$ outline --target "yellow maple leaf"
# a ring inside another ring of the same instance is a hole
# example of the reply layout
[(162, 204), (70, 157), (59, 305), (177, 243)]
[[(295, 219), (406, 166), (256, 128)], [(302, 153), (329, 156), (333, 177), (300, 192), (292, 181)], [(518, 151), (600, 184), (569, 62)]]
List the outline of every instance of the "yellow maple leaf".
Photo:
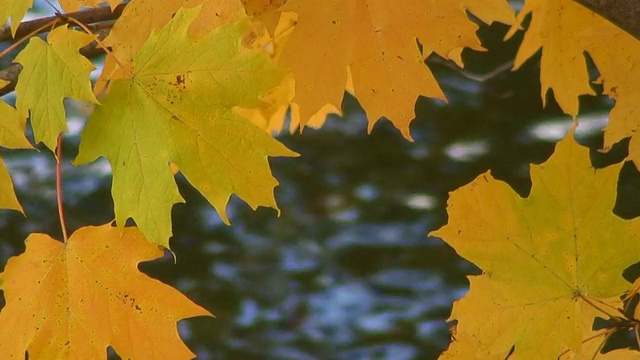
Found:
[[(581, 352), (578, 354), (572, 352), (568, 349), (563, 350), (557, 360), (636, 360), (640, 358), (640, 354), (637, 350), (623, 349), (616, 349), (603, 354), (601, 351), (608, 334), (609, 334), (619, 329), (604, 328), (597, 330), (592, 330), (594, 318), (599, 317), (605, 319), (608, 317), (598, 309), (589, 306), (582, 309), (582, 327), (588, 331), (584, 337), (581, 346)], [(597, 305), (603, 309), (620, 309), (624, 306), (619, 296), (613, 298), (600, 300)]]
[[(32, 147), (24, 134), (25, 126), (24, 121), (21, 120), (16, 109), (0, 100), (0, 114), (3, 114), (0, 118), (0, 146), (12, 149), (27, 149)], [(12, 180), (4, 163), (0, 157), (0, 208), (12, 209), (24, 213), (24, 212), (15, 194)], [(0, 88), (6, 85), (8, 82), (0, 79)]]
[(100, 4), (104, 3), (108, 3), (113, 10), (117, 5), (121, 3), (121, 0), (58, 0), (59, 3), (65, 11), (70, 12), (78, 11), (82, 6), (89, 7), (96, 7), (100, 6)]
[[(584, 45), (580, 40), (580, 34), (598, 20), (594, 13), (571, 0), (527, 0), (523, 8), (518, 15), (519, 22), (523, 21), (526, 15), (533, 13), (532, 21), (516, 56), (513, 69), (517, 69), (543, 46), (541, 65), (541, 95), (544, 104), (546, 100), (546, 95), (549, 89), (553, 89), (556, 100), (565, 112), (573, 116), (578, 114), (578, 96), (585, 94), (595, 94), (589, 84), (589, 80), (584, 54)], [(518, 28), (515, 24), (507, 36), (511, 36)]]
[(151, 34), (166, 25), (172, 18), (176, 11), (181, 8), (191, 8), (197, 6), (203, 6), (201, 14), (191, 25), (189, 31), (191, 35), (202, 35), (219, 26), (226, 25), (247, 17), (239, 0), (164, 0), (160, 3), (156, 0), (138, 0), (128, 4), (121, 16), (115, 23), (109, 35), (103, 43), (113, 49), (105, 59), (104, 68), (95, 86), (95, 92), (101, 94), (107, 87), (108, 81), (118, 79), (129, 69), (120, 69), (119, 65), (126, 67), (130, 65), (136, 52), (140, 49)]
[[(420, 95), (444, 99), (443, 94), (432, 74), (423, 62), (423, 58), (434, 52), (462, 66), (460, 55), (463, 48), (482, 49), (475, 33), (477, 27), (467, 16), (467, 9), (485, 22), (499, 21), (510, 24), (514, 19), (513, 11), (505, 0), (428, 1), (424, 0), (405, 0), (392, 2), (385, 0), (349, 1), (341, 0), (319, 1), (289, 0), (282, 10), (296, 12), (298, 16), (296, 28), (289, 38), (280, 63), (292, 69), (295, 76), (296, 94), (294, 100), (299, 104), (303, 123), (328, 102), (339, 109), (347, 80), (347, 66), (351, 69), (355, 94), (369, 117), (369, 131), (380, 117), (385, 116), (399, 129), (406, 138), (410, 139), (409, 125), (414, 116), (414, 103)], [(423, 54), (418, 49), (416, 38), (423, 44)]]
[(0, 0), (0, 24), (4, 24), (10, 17), (11, 21), (11, 28), (12, 36), (15, 36), (16, 31), (21, 21), (29, 8), (31, 8), (33, 4), (33, 0)]
[(269, 62), (267, 57), (241, 47), (240, 43), (248, 22), (244, 21), (215, 30), (203, 37), (194, 37), (188, 34), (189, 24), (199, 15), (199, 8), (181, 9), (162, 30), (151, 36), (134, 58), (132, 78), (115, 81), (109, 94), (90, 118), (82, 136), (77, 163), (86, 163), (102, 155), (108, 157), (113, 170), (113, 195), (117, 223), (122, 227), (128, 217), (133, 218), (148, 240), (167, 246), (171, 231), (171, 206), (182, 201), (168, 163), (173, 160), (184, 175), (212, 204), (225, 222), (229, 222), (225, 208), (231, 194), (235, 193), (252, 207), (265, 206), (276, 208), (273, 190), (278, 183), (270, 173), (267, 156), (292, 156), (296, 155), (248, 120), (233, 111), (234, 106), (249, 108), (262, 104), (259, 99), (282, 80), (284, 73)]
[(161, 248), (146, 241), (136, 228), (125, 228), (124, 233), (108, 225), (81, 228), (72, 235), (66, 243), (59, 242), (44, 234), (32, 234), (26, 239), (26, 252), (9, 260), (3, 273), (5, 306), (0, 313), (0, 352), (3, 358), (24, 358), (25, 350), (31, 359), (106, 359), (106, 348), (111, 345), (122, 358), (135, 359), (188, 359), (194, 356), (180, 339), (177, 330), (177, 322), (182, 319), (198, 316), (212, 316), (209, 312), (192, 302), (178, 291), (140, 272), (137, 265), (141, 262), (156, 259), (164, 255)]
[(477, 340), (473, 335), (475, 334), (461, 333), (455, 335), (447, 350), (439, 356), (438, 360), (453, 360), (472, 359), (495, 360), (504, 360), (505, 358), (498, 355), (491, 355), (487, 356), (479, 355), (479, 344)]
[[(517, 55), (515, 63), (516, 69), (542, 48), (541, 71), (542, 99), (545, 100), (548, 90), (552, 89), (555, 98), (565, 113), (576, 116), (579, 110), (578, 96), (587, 94), (591, 95), (596, 94), (591, 87), (584, 53), (588, 52), (600, 73), (599, 82), (603, 84), (603, 93), (616, 100), (616, 104), (610, 114), (609, 124), (605, 130), (604, 150), (608, 150), (613, 144), (627, 137), (632, 137), (629, 147), (629, 158), (634, 161), (637, 168), (640, 164), (640, 145), (635, 136), (640, 127), (638, 120), (637, 101), (640, 91), (636, 79), (640, 77), (640, 69), (636, 65), (640, 60), (640, 42), (635, 38), (595, 13), (572, 0), (526, 0), (525, 5), (517, 17), (520, 23), (530, 14), (532, 19)], [(511, 31), (512, 35), (518, 28), (514, 26)]]
[[(253, 109), (238, 109), (239, 112), (257, 125), (271, 133), (278, 133), (282, 131), (285, 123), (286, 114), (290, 116), (289, 127), (289, 132), (293, 134), (300, 126), (300, 116), (299, 105), (292, 103), (295, 93), (295, 83), (293, 74), (288, 74), (282, 82), (262, 98), (264, 105)], [(288, 37), (292, 32), (296, 18), (293, 13), (284, 13), (279, 19), (279, 23), (272, 32), (258, 26), (254, 29), (252, 43), (250, 44), (252, 49), (263, 51), (268, 54), (275, 62), (279, 58)], [(331, 104), (325, 104), (317, 113), (307, 120), (305, 125), (314, 128), (319, 128), (323, 125), (328, 114), (336, 114), (341, 115), (340, 111)], [(347, 91), (353, 92), (349, 73)], [(260, 0), (255, 3), (265, 5), (265, 1)]]
[(471, 183), (451, 193), (447, 208), (449, 219), (447, 225), (433, 234), (441, 237), (461, 255), (482, 269), (483, 275), (470, 277), (470, 292), (454, 304), (451, 317), (458, 320), (457, 333), (477, 341), (478, 358), (493, 356), (505, 358), (514, 345), (516, 350), (510, 359), (556, 359), (565, 346), (576, 354), (581, 354), (581, 342), (592, 329), (584, 325), (584, 314), (592, 305), (622, 294), (631, 286), (621, 275), (623, 270), (637, 261), (637, 255), (640, 250), (640, 222), (623, 220), (612, 213), (616, 195), (616, 185), (620, 164), (597, 170), (592, 169), (587, 149), (578, 145), (569, 135), (557, 145), (555, 154), (545, 163), (531, 167), (532, 189), (528, 198), (520, 198), (508, 185), (483, 173)]
[(241, 0), (247, 14), (263, 24), (270, 33), (273, 33), (279, 22), (281, 12), (277, 11), (277, 9), (283, 6), (288, 0)]
[(23, 66), (16, 85), (16, 106), (20, 115), (25, 118), (30, 116), (36, 142), (42, 142), (50, 149), (56, 149), (58, 134), (66, 130), (66, 117), (63, 102), (64, 97), (71, 97), (75, 99), (98, 103), (91, 89), (90, 73), (94, 68), (93, 64), (78, 52), (79, 48), (93, 41), (94, 36), (68, 29), (66, 25), (51, 31), (47, 38), (47, 43), (37, 37), (32, 37), (26, 47), (17, 56), (15, 60)]
[(4, 162), (0, 156), (0, 208), (9, 209), (19, 211), (24, 214), (24, 211), (16, 196), (14, 189), (13, 183), (8, 170)]

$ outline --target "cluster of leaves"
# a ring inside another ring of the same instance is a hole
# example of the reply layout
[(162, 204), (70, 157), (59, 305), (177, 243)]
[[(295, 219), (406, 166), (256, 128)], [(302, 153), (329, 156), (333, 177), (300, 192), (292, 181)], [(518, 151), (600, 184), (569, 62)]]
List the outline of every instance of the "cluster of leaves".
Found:
[[(51, 358), (105, 358), (108, 345), (124, 358), (189, 358), (193, 355), (179, 339), (175, 323), (182, 318), (211, 315), (181, 294), (137, 271), (138, 263), (160, 257), (169, 246), (172, 206), (182, 201), (173, 176), (178, 170), (207, 199), (226, 223), (230, 223), (224, 208), (233, 193), (253, 207), (277, 207), (273, 191), (278, 182), (271, 174), (267, 157), (297, 156), (269, 134), (283, 130), (285, 115), (290, 118), (290, 131), (307, 126), (319, 127), (328, 113), (338, 113), (345, 88), (357, 97), (367, 114), (370, 129), (384, 116), (409, 140), (416, 97), (446, 98), (423, 60), (434, 53), (463, 67), (462, 49), (483, 50), (467, 11), (484, 23), (500, 22), (511, 26), (510, 37), (531, 14), (531, 21), (515, 61), (514, 70), (542, 48), (541, 77), (543, 101), (551, 88), (563, 111), (575, 117), (579, 111), (579, 95), (595, 95), (583, 53), (588, 53), (599, 70), (602, 93), (617, 100), (605, 132), (605, 149), (630, 136), (629, 160), (640, 166), (635, 97), (640, 41), (571, 0), (527, 0), (517, 15), (505, 0), (402, 1), (204, 0), (130, 0), (103, 40), (68, 12), (104, 5), (122, 7), (119, 0), (59, 0), (60, 9), (50, 24), (16, 41), (29, 40), (13, 61), (23, 66), (15, 86), (16, 108), (2, 102), (0, 145), (9, 148), (32, 148), (24, 133), (29, 119), (35, 140), (53, 151), (60, 148), (60, 134), (66, 131), (65, 97), (96, 104), (83, 131), (76, 166), (104, 157), (109, 160), (113, 173), (112, 191), (116, 226), (83, 227), (62, 243), (40, 233), (28, 237), (26, 253), (10, 259), (2, 275), (6, 305), (0, 314), (0, 353), (8, 357)], [(638, 223), (617, 218), (612, 212), (618, 165), (594, 172), (585, 151), (568, 135), (548, 162), (531, 168), (533, 187), (529, 198), (519, 198), (508, 186), (485, 174), (450, 195), (448, 225), (436, 232), (465, 258), (479, 266), (484, 274), (470, 278), (470, 293), (454, 305), (452, 318), (458, 321), (454, 340), (442, 358), (518, 358), (531, 359), (580, 358), (637, 358), (638, 353), (624, 348), (600, 355), (603, 339), (617, 329), (633, 329), (640, 324), (633, 311), (624, 311), (640, 287), (623, 280), (622, 271), (639, 260)], [(0, 0), (0, 21), (9, 20), (14, 37), (33, 0)], [(22, 211), (6, 168), (0, 161), (0, 207)], [(99, 78), (92, 84), (89, 76), (95, 66), (77, 50), (95, 41), (107, 54)], [(593, 331), (596, 317), (614, 320), (613, 327)], [(46, 42), (36, 35), (47, 30)], [(124, 227), (129, 218), (138, 226)]]

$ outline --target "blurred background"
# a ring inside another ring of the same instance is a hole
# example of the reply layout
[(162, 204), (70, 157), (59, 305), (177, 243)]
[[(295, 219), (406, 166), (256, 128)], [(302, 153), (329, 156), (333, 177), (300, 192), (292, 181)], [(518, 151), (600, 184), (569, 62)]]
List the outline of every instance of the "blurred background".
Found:
[[(321, 130), (306, 129), (302, 134), (281, 134), (278, 139), (302, 156), (295, 159), (271, 159), (272, 170), (281, 184), (275, 191), (281, 214), (267, 208), (254, 211), (234, 197), (228, 207), (232, 226), (225, 226), (212, 208), (179, 174), (176, 180), (187, 203), (173, 207), (174, 235), (170, 242), (178, 260), (175, 265), (171, 256), (140, 266), (146, 273), (183, 291), (189, 298), (213, 312), (217, 318), (198, 318), (179, 322), (179, 331), (198, 359), (251, 360), (379, 359), (384, 360), (433, 359), (446, 348), (450, 338), (447, 321), (453, 302), (467, 292), (466, 276), (480, 271), (460, 257), (440, 239), (426, 235), (446, 223), (447, 193), (472, 181), (478, 175), (491, 169), (493, 176), (507, 182), (522, 197), (530, 192), (529, 165), (543, 162), (552, 154), (555, 141), (562, 137), (572, 120), (562, 114), (551, 95), (544, 110), (540, 99), (539, 55), (515, 72), (509, 71), (522, 35), (505, 42), (506, 25), (481, 26), (479, 35), (488, 52), (463, 52), (466, 68), (462, 70), (435, 55), (427, 60), (449, 100), (448, 104), (425, 98), (418, 99), (411, 132), (416, 142), (408, 142), (384, 119), (367, 135), (367, 121), (355, 98), (344, 95), (344, 117), (331, 116)], [(42, 232), (61, 239), (55, 200), (54, 156), (42, 146), (39, 151), (2, 151), (27, 216), (4, 210), (0, 212), (0, 263), (24, 251), (24, 240), (30, 232)], [(65, 138), (63, 175), (65, 210), (70, 232), (87, 225), (98, 225), (114, 220), (110, 169), (105, 159), (77, 169), (69, 164), (77, 153), (78, 136), (87, 118), (77, 106), (68, 106), (70, 131)], [(605, 155), (594, 150), (602, 145), (601, 131), (613, 102), (604, 97), (582, 97), (579, 140), (590, 147), (595, 167), (602, 167), (626, 157), (626, 140)], [(640, 177), (634, 167), (627, 163), (621, 172), (618, 199), (615, 212), (628, 219), (640, 213), (638, 201)], [(51, 12), (42, 6), (29, 16), (38, 17)], [(1, 59), (3, 69), (11, 59)], [(3, 100), (13, 103), (12, 94)]]

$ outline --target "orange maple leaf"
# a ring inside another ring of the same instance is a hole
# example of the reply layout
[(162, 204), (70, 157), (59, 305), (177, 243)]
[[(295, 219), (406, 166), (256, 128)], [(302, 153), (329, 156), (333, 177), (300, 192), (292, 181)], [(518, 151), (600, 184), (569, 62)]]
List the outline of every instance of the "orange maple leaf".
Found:
[[(478, 26), (468, 19), (467, 10), (473, 13), (484, 22), (500, 21), (508, 24), (514, 22), (514, 14), (507, 2), (500, 0), (464, 0), (459, 2), (414, 0), (390, 1), (382, 0), (348, 1), (341, 0), (321, 1), (289, 0), (281, 10), (295, 12), (298, 16), (296, 28), (289, 38), (280, 60), (282, 65), (291, 69), (295, 75), (296, 95), (294, 99), (300, 106), (302, 125), (327, 102), (339, 108), (345, 88), (349, 68), (353, 78), (354, 92), (369, 117), (369, 131), (380, 117), (385, 116), (410, 140), (409, 125), (414, 116), (414, 105), (419, 95), (444, 99), (444, 95), (432, 74), (424, 64), (424, 57), (434, 53), (454, 61), (462, 67), (461, 54), (463, 47), (483, 50), (475, 33)], [(421, 42), (423, 48), (421, 54), (416, 40)]]
[(604, 140), (603, 149), (607, 151), (616, 143), (630, 136), (629, 158), (640, 169), (640, 143), (636, 135), (640, 129), (638, 121), (637, 100), (640, 93), (637, 80), (640, 75), (640, 69), (637, 65), (640, 60), (640, 43), (632, 36), (599, 15), (572, 0), (527, 0), (518, 16), (518, 24), (511, 29), (509, 36), (519, 29), (519, 24), (530, 17), (531, 21), (515, 60), (516, 70), (542, 48), (540, 64), (541, 94), (544, 105), (549, 89), (553, 90), (553, 96), (565, 113), (575, 117), (579, 111), (579, 96), (596, 94), (592, 87), (585, 54), (589, 55), (599, 72), (598, 83), (602, 84), (602, 93), (617, 101), (609, 116), (609, 122), (604, 132)]
[(163, 250), (157, 245), (147, 242), (137, 228), (125, 228), (124, 233), (108, 224), (96, 227), (84, 227), (75, 232), (66, 243), (59, 242), (44, 234), (32, 234), (26, 239), (26, 252), (10, 259), (3, 274), (6, 305), (0, 313), (0, 353), (3, 358), (24, 358), (25, 350), (31, 359), (106, 359), (109, 345), (124, 359), (188, 359), (194, 356), (178, 336), (176, 322), (182, 319), (197, 316), (212, 316), (209, 312), (191, 301), (178, 291), (140, 272), (137, 267), (140, 262), (156, 259), (163, 255)]

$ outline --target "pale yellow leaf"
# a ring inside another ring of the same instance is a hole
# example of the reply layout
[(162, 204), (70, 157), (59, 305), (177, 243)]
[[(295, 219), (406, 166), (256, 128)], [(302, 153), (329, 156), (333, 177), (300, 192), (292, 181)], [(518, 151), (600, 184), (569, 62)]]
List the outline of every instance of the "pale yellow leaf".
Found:
[(21, 21), (29, 8), (31, 8), (33, 4), (33, 0), (0, 0), (0, 25), (5, 23), (7, 20), (11, 19), (11, 30), (12, 36), (15, 36), (16, 31)]
[(48, 34), (47, 43), (37, 37), (31, 38), (27, 46), (18, 55), (15, 60), (23, 66), (16, 85), (16, 106), (20, 115), (24, 118), (30, 117), (35, 137), (36, 143), (42, 142), (50, 149), (55, 150), (58, 134), (66, 130), (66, 115), (62, 100), (66, 97), (70, 97), (80, 100), (98, 103), (92, 92), (89, 74), (94, 68), (93, 64), (78, 52), (79, 48), (93, 41), (94, 36), (77, 31), (67, 29), (66, 25), (53, 30)]
[[(12, 149), (27, 149), (32, 147), (26, 138), (24, 133), (25, 129), (25, 123), (20, 118), (16, 109), (0, 100), (0, 128), (0, 146)], [(0, 158), (0, 208), (4, 208), (16, 210), (24, 213), (24, 212), (15, 194), (13, 184), (7, 168)], [(0, 82), (0, 87), (4, 86)]]

